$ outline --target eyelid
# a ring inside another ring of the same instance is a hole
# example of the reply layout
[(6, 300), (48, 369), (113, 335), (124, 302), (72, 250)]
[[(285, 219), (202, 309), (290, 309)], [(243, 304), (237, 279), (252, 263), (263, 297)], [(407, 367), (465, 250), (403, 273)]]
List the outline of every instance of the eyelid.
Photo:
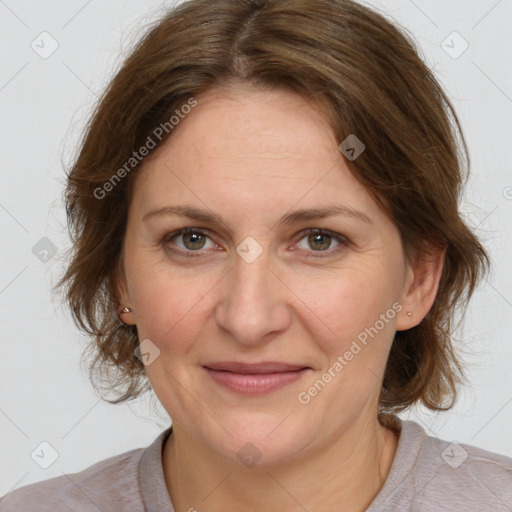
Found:
[(208, 238), (217, 246), (218, 245), (212, 238), (209, 234), (209, 230), (203, 228), (185, 227), (172, 232), (168, 232), (163, 236), (161, 240), (161, 244), (169, 250), (175, 253), (189, 255), (195, 255), (193, 254), (201, 255), (205, 251), (209, 251), (205, 249), (202, 249), (195, 251), (171, 248), (167, 247), (167, 245), (172, 239), (185, 234), (190, 233), (195, 233), (200, 234)]
[[(341, 246), (347, 246), (352, 243), (347, 237), (339, 233), (327, 229), (319, 228), (308, 228), (300, 231), (294, 238), (294, 245), (296, 244), (308, 235), (317, 233), (327, 235), (339, 242), (339, 245), (334, 248), (323, 251), (305, 251), (316, 257), (322, 257), (322, 254), (328, 255), (332, 255), (341, 251), (337, 248)], [(209, 252), (209, 249), (201, 249), (197, 251), (169, 248), (166, 244), (176, 237), (191, 232), (203, 235), (210, 239), (217, 247), (218, 245), (209, 234), (210, 230), (203, 228), (185, 227), (171, 232), (167, 232), (161, 239), (161, 244), (172, 252), (182, 255), (189, 256), (202, 256), (204, 252)]]
[(306, 251), (306, 258), (312, 257), (316, 257), (320, 258), (338, 254), (345, 248), (351, 244), (350, 240), (345, 236), (339, 233), (323, 228), (308, 228), (298, 233), (294, 243), (295, 244), (304, 238), (311, 234), (320, 234), (329, 236), (337, 241), (338, 245), (334, 248), (323, 251), (313, 251), (315, 250)]

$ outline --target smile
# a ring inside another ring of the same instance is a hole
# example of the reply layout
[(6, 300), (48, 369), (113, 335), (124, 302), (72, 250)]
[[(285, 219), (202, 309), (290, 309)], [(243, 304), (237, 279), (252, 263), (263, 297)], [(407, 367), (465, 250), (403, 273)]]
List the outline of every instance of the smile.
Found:
[(205, 370), (216, 383), (229, 390), (240, 394), (259, 395), (266, 394), (275, 391), (301, 379), (304, 375), (310, 372), (311, 368), (307, 367), (280, 363), (264, 363), (252, 364), (236, 363), (213, 363), (202, 366)]

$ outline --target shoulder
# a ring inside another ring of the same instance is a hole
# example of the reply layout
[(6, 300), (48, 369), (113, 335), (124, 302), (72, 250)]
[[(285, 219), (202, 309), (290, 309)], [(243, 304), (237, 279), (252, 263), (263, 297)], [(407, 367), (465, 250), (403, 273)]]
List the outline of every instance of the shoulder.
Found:
[(0, 512), (12, 512), (34, 510), (41, 512), (61, 512), (75, 510), (85, 511), (113, 510), (112, 505), (116, 506), (115, 510), (137, 510), (136, 504), (140, 503), (139, 508), (143, 510), (138, 482), (138, 468), (145, 448), (138, 448), (100, 461), (79, 472), (66, 474), (43, 481), (30, 484), (10, 492), (0, 499)]
[(466, 479), (471, 478), (475, 475), (491, 475), (495, 478), (499, 479), (503, 478), (510, 484), (512, 484), (512, 458), (498, 453), (493, 452), (468, 444), (454, 441), (450, 441), (429, 435), (422, 429), (421, 436), (424, 448), (421, 453), (425, 463), (445, 472), (446, 474), (459, 479), (464, 478)]
[(392, 468), (393, 490), (388, 497), (386, 505), (408, 502), (412, 510), (420, 510), (424, 512), (434, 512), (458, 510), (467, 510), (470, 503), (472, 511), (512, 511), (512, 458), (464, 443), (454, 442), (428, 435), (420, 425), (412, 421), (402, 421), (402, 431), (396, 456)]

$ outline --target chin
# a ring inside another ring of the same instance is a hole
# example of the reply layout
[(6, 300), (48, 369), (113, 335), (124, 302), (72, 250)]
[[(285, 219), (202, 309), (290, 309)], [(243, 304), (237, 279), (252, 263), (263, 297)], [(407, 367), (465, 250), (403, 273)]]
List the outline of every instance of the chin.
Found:
[(259, 413), (255, 414), (239, 414), (229, 419), (225, 418), (220, 423), (229, 433), (216, 425), (213, 431), (203, 433), (211, 447), (225, 457), (233, 462), (244, 465), (249, 468), (257, 467), (262, 469), (288, 462), (298, 455), (309, 443), (304, 428), (304, 421), (298, 421), (297, 415), (287, 413), (280, 416)]

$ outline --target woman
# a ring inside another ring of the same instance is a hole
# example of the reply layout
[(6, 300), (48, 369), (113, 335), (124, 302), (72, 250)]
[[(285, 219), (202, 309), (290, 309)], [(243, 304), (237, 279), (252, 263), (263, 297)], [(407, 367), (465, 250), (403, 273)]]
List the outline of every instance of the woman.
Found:
[(61, 282), (77, 324), (92, 335), (93, 376), (109, 375), (112, 389), (121, 390), (114, 404), (135, 398), (151, 386), (173, 422), (150, 446), (107, 459), (79, 472), (16, 489), (0, 501), (0, 510), (149, 510), (200, 511), (249, 510), (372, 511), (512, 510), (512, 458), (428, 436), (418, 424), (395, 416), (417, 402), (439, 412), (452, 407), (463, 372), (451, 345), (454, 312), (465, 305), (488, 266), (488, 255), (458, 214), (466, 147), (453, 107), (408, 38), (377, 13), (348, 0), (189, 0), (170, 11), (141, 41), (110, 84), (92, 118), (66, 189), (67, 212), (75, 246), (72, 260)]

